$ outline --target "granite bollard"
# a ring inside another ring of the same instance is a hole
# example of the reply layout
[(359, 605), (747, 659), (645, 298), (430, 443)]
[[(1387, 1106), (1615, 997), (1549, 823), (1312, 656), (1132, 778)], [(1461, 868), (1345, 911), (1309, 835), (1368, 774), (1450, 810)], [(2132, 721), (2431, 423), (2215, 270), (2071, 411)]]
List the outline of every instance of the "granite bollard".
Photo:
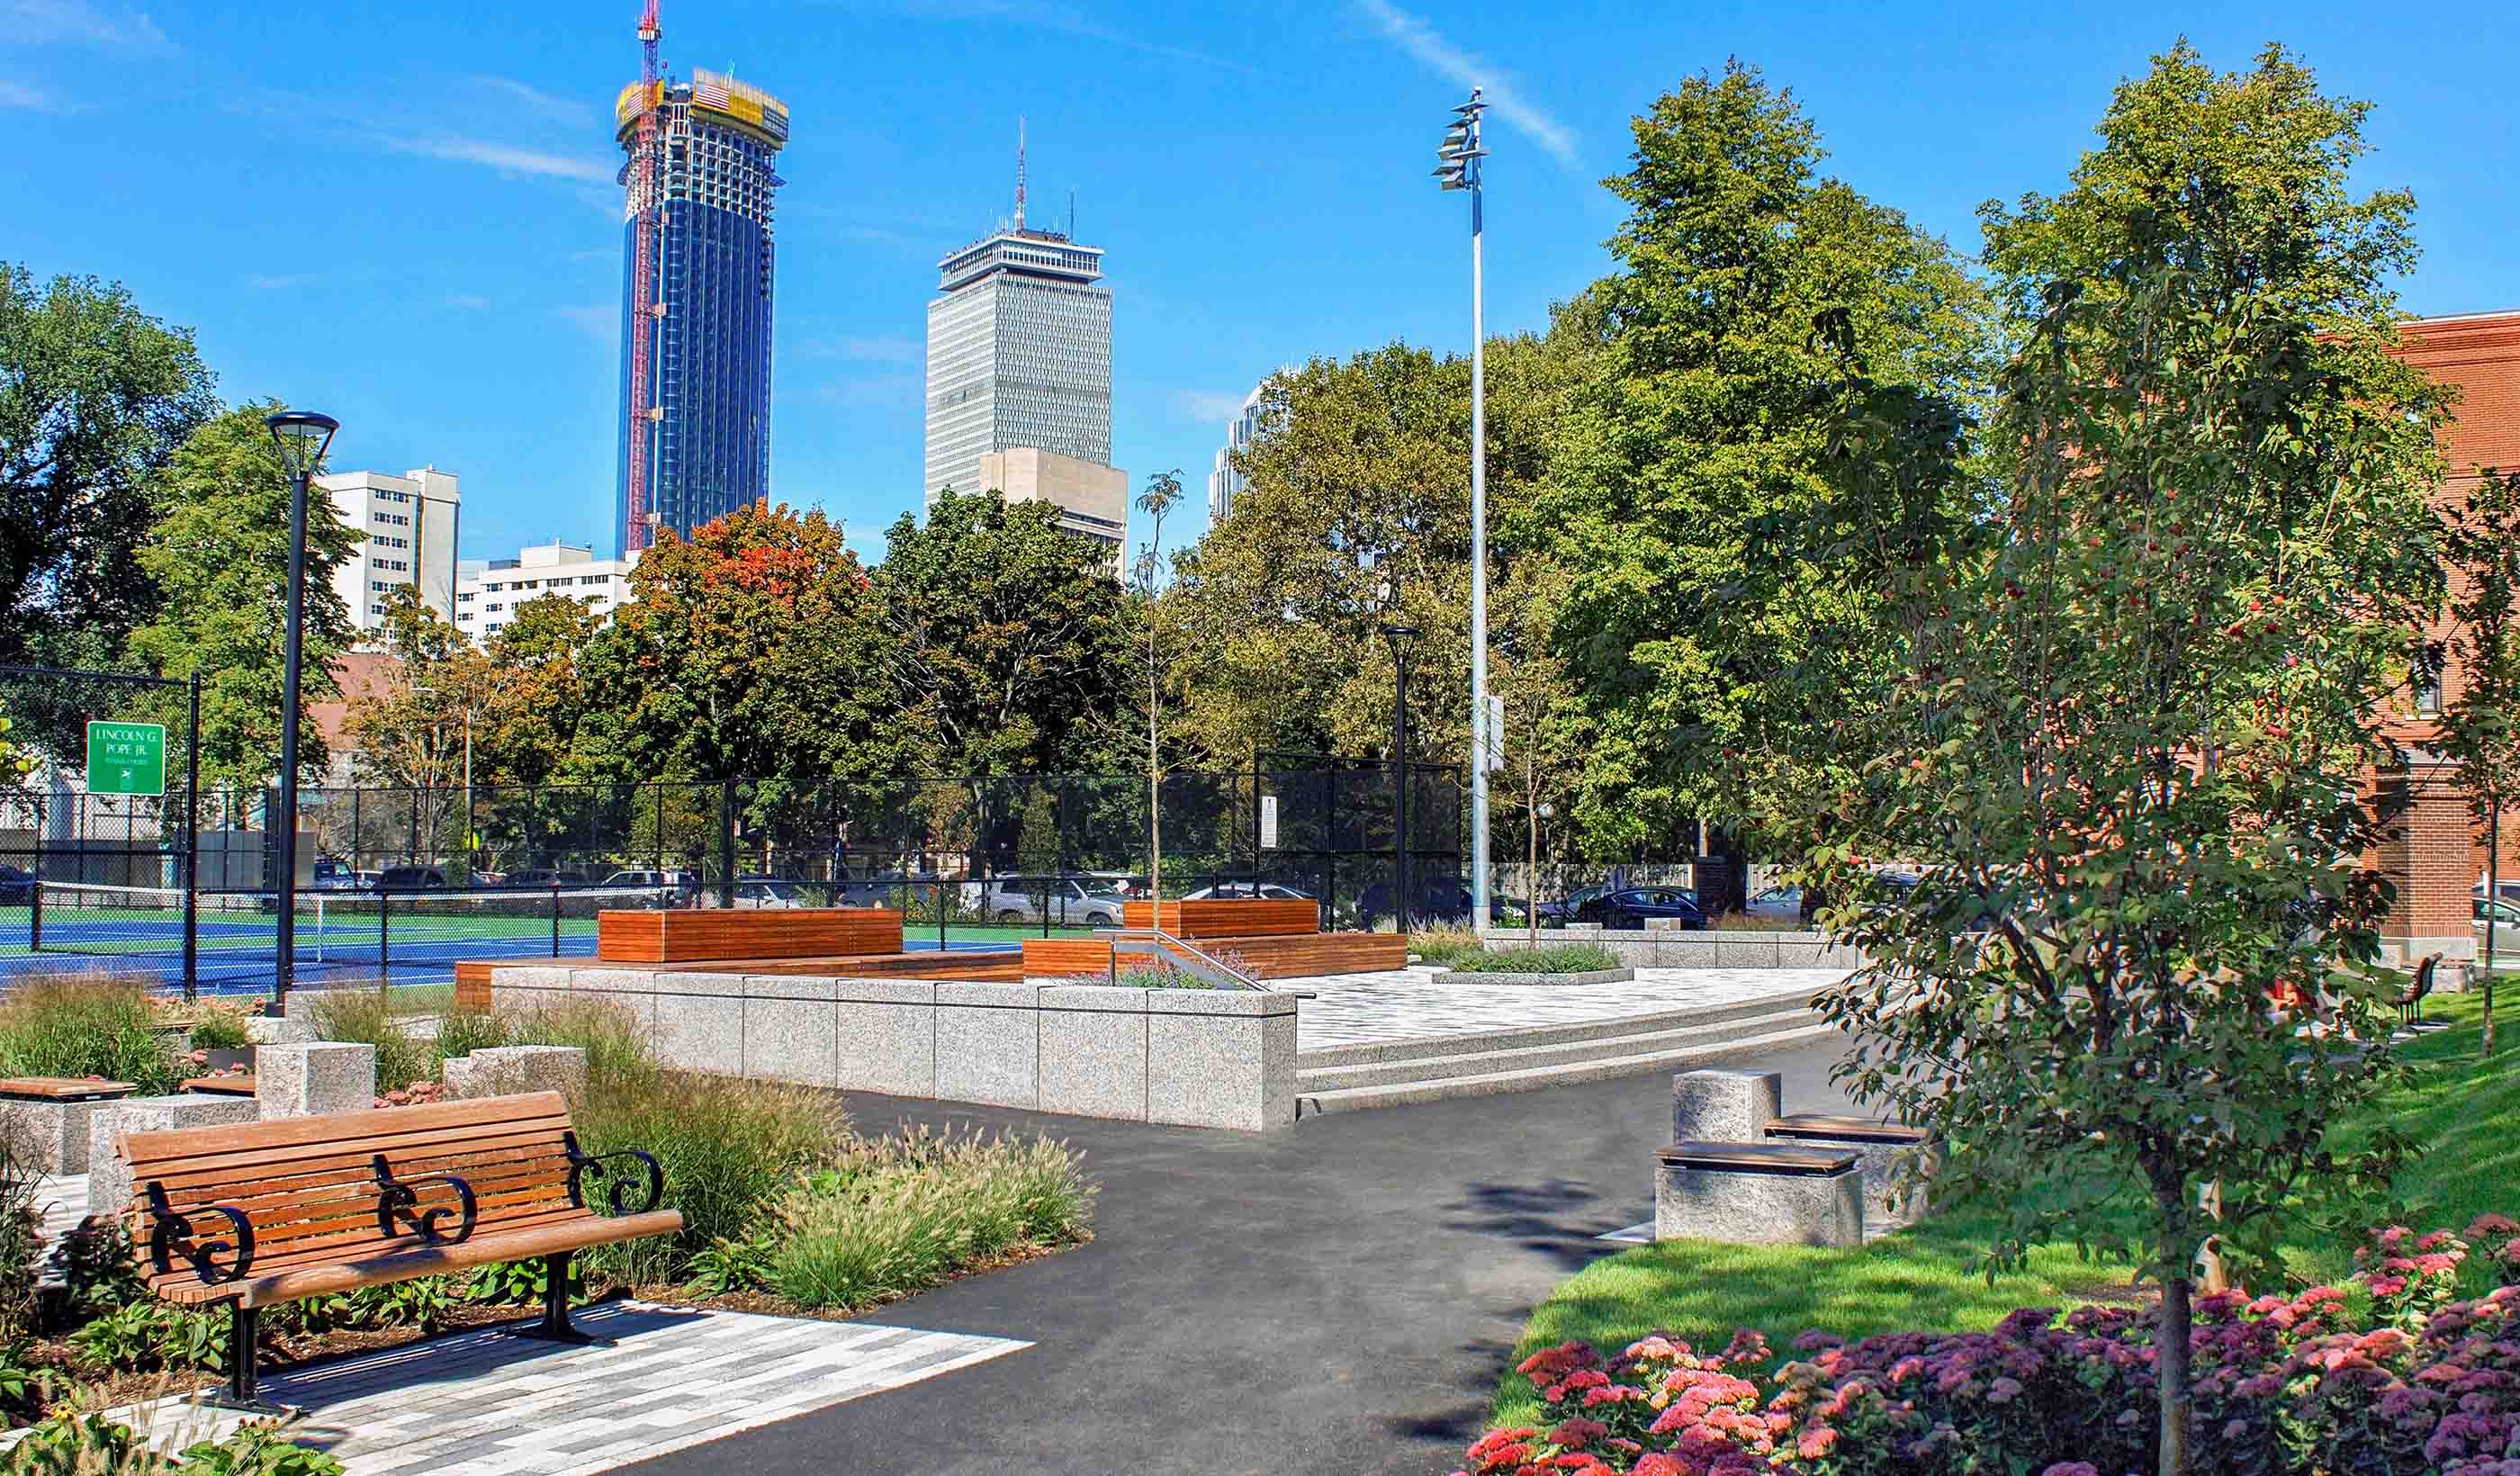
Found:
[(133, 1187), (128, 1165), (114, 1152), (114, 1141), (123, 1134), (252, 1122), (259, 1116), (255, 1098), (202, 1094), (181, 1094), (151, 1097), (134, 1097), (105, 1104), (91, 1117), (88, 1176), (90, 1213), (104, 1215), (119, 1213), (129, 1205)]
[(1672, 1141), (1702, 1141), (1754, 1143), (1762, 1141), (1767, 1124), (1780, 1116), (1781, 1073), (1710, 1067), (1673, 1076)]
[(313, 1042), (259, 1047), (256, 1061), (256, 1098), (262, 1119), (270, 1120), (374, 1109), (378, 1094), (376, 1047), (361, 1043)]
[(552, 1045), (478, 1049), (468, 1056), (448, 1058), (444, 1063), (444, 1083), (448, 1099), (465, 1099), (546, 1091), (559, 1092), (572, 1100), (582, 1100), (587, 1081), (587, 1057), (584, 1049)]

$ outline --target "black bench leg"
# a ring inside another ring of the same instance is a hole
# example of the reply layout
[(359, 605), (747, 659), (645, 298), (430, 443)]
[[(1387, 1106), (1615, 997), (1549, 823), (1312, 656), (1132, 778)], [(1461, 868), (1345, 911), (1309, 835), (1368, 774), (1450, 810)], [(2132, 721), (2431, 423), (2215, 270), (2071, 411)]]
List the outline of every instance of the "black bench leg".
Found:
[(598, 1344), (607, 1341), (577, 1330), (570, 1321), (568, 1304), (571, 1252), (558, 1252), (545, 1257), (546, 1286), (542, 1318), (537, 1322), (517, 1325), (507, 1329), (514, 1334), (578, 1346)]
[(229, 1303), (231, 1320), (228, 1382), (223, 1394), (205, 1392), (195, 1399), (196, 1404), (266, 1417), (284, 1417), (303, 1411), (259, 1398), (257, 1373), (259, 1308), (248, 1307), (240, 1301)]

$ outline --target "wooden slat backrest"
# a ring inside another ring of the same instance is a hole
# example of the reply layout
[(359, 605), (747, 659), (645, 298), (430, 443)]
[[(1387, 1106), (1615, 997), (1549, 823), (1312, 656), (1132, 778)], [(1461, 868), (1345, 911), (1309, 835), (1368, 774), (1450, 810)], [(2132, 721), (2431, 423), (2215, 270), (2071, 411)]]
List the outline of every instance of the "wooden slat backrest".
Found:
[[(1301, 899), (1203, 899), (1192, 901), (1167, 901), (1161, 904), (1162, 930), (1184, 938), (1231, 938), (1316, 934), (1321, 927), (1319, 904)], [(1126, 927), (1142, 929), (1156, 925), (1156, 905), (1150, 902), (1123, 902), (1123, 922)]]
[(890, 954), (903, 951), (902, 915), (899, 910), (879, 908), (789, 909), (766, 908), (599, 912), (597, 956), (600, 962), (656, 963), (695, 961)]
[[(479, 1216), (473, 1233), (521, 1229), (588, 1214), (567, 1197), (568, 1163), (562, 1139), (571, 1127), (564, 1098), (548, 1092), (457, 1102), (279, 1120), (224, 1127), (127, 1134), (116, 1148), (132, 1169), (135, 1242), (152, 1288), (202, 1282), (195, 1269), (179, 1256), (164, 1274), (148, 1264), (154, 1184), (177, 1212), (220, 1205), (242, 1211), (253, 1226), (256, 1245), (248, 1275), (416, 1249), (427, 1243), (406, 1219), (381, 1227), (374, 1158), (382, 1153), (396, 1181), (415, 1181), (422, 1210), (446, 1206), (450, 1231), (459, 1200), (450, 1186), (425, 1176), (452, 1174), (472, 1186)], [(197, 1216), (194, 1229), (208, 1240), (233, 1238), (224, 1215)]]

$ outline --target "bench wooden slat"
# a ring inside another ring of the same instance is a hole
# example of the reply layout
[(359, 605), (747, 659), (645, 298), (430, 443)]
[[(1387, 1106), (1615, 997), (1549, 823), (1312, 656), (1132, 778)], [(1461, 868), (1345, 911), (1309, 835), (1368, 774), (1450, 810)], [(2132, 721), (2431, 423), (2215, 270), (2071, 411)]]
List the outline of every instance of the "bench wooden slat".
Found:
[(32, 1076), (0, 1079), (0, 1098), (54, 1099), (75, 1099), (99, 1096), (132, 1095), (137, 1089), (134, 1083), (91, 1080), (84, 1078)]
[(409, 1248), (357, 1263), (322, 1263), (283, 1269), (271, 1275), (253, 1275), (221, 1286), (158, 1290), (160, 1297), (192, 1305), (237, 1298), (249, 1307), (260, 1307), (512, 1261), (518, 1261), (651, 1235), (677, 1232), (683, 1225), (678, 1211), (661, 1210), (639, 1215), (609, 1218), (583, 1213), (562, 1220), (508, 1231), (479, 1231), (460, 1244)]
[(497, 1123), (451, 1131), (436, 1137), (412, 1141), (379, 1140), (309, 1145), (257, 1158), (227, 1154), (193, 1161), (162, 1160), (154, 1178), (169, 1191), (232, 1184), (240, 1168), (253, 1169), (262, 1183), (313, 1179), (370, 1165), (376, 1152), (384, 1151), (391, 1161), (450, 1162), (465, 1154), (493, 1154), (540, 1143), (558, 1144), (567, 1124), (563, 1118), (505, 1132)]
[(1921, 1143), (1929, 1137), (1925, 1130), (1909, 1125), (1838, 1114), (1807, 1113), (1786, 1115), (1767, 1122), (1764, 1132), (1772, 1138), (1840, 1140), (1878, 1143)]
[(1858, 1160), (1855, 1152), (1771, 1144), (1703, 1141), (1678, 1141), (1657, 1150), (1657, 1157), (1664, 1165), (1757, 1172), (1814, 1174), (1852, 1172)]

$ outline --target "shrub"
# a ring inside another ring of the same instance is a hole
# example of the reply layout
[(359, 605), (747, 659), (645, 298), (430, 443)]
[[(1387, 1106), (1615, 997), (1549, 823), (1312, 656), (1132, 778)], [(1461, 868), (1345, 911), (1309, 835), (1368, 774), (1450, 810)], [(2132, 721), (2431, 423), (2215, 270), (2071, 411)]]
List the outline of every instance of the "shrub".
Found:
[(1468, 953), (1450, 960), (1449, 967), (1456, 971), (1477, 973), (1569, 974), (1620, 968), (1623, 964), (1618, 957), (1602, 946), (1594, 944), (1574, 944), (1534, 949)]
[[(2158, 1437), (2152, 1316), (2142, 1308), (2086, 1307), (2060, 1317), (2054, 1308), (2020, 1309), (1987, 1334), (1882, 1334), (1850, 1346), (1820, 1332), (1796, 1340), (1797, 1357), (1776, 1364), (1758, 1334), (1739, 1333), (1722, 1353), (1704, 1354), (1664, 1333), (1645, 1337), (1609, 1360), (1580, 1341), (1539, 1351), (1518, 1365), (1544, 1402), (1541, 1423), (1492, 1431), (1469, 1448), (1466, 1473), (1581, 1472), (1695, 1476), (1733, 1471), (1822, 1476), (1954, 1476), (1993, 1470), (2056, 1475), (2154, 1468)], [(2520, 1422), (2520, 1224), (2488, 1215), (2459, 1235), (2390, 1229), (2373, 1235), (2346, 1287), (2316, 1287), (2290, 1299), (2231, 1292), (2199, 1299), (2190, 1343), (2194, 1375), (2190, 1468), (2244, 1476), (2317, 1476), (2346, 1472), (2499, 1476)], [(2483, 1240), (2503, 1285), (2473, 1301), (2452, 1301), (2470, 1240)]]
[(369, 1044), (376, 1049), (376, 1076), (379, 1092), (407, 1091), (412, 1084), (429, 1079), (435, 1061), (404, 1029), (381, 991), (341, 990), (317, 992), (309, 996), (310, 1018), (321, 1041)]
[(1477, 934), (1465, 929), (1427, 929), (1412, 933), (1408, 951), (1418, 956), (1424, 963), (1459, 966), (1458, 960), (1481, 953), (1483, 945)]
[(590, 1091), (599, 1093), (618, 1089), (655, 1089), (666, 1072), (655, 1052), (652, 1030), (632, 1010), (610, 1002), (589, 999), (565, 1001), (529, 1011), (502, 1015), (506, 1045), (570, 1046), (586, 1051)]
[(0, 1457), (0, 1471), (12, 1476), (341, 1476), (345, 1468), (337, 1456), (293, 1443), (278, 1421), (248, 1419), (225, 1438), (197, 1440), (173, 1457), (158, 1454), (130, 1426), (73, 1403), (29, 1428), (21, 1442)]
[(214, 999), (202, 1002), (190, 1030), (190, 1045), (197, 1050), (239, 1050), (252, 1044), (248, 1022), (248, 1014), (242, 1006)]
[(218, 1312), (193, 1311), (152, 1299), (131, 1302), (72, 1332), (68, 1340), (86, 1362), (110, 1370), (129, 1372), (158, 1369), (223, 1369), (228, 1354), (229, 1319)]
[(172, 1093), (181, 1081), (172, 1051), (158, 1031), (147, 981), (138, 978), (101, 974), (66, 973), (35, 976), (15, 987), (0, 1006), (0, 1075), (96, 1077), (132, 1082), (143, 1096)]
[(930, 1134), (924, 1130), (855, 1146), (837, 1164), (781, 1201), (771, 1278), (781, 1292), (808, 1309), (849, 1310), (938, 1284), (967, 1264), (1020, 1248), (1081, 1239), (1090, 1225), (1092, 1189), (1082, 1179), (1081, 1156), (1055, 1141)]
[(834, 1161), (846, 1124), (835, 1097), (806, 1089), (660, 1070), (636, 1078), (599, 1076), (591, 1070), (588, 1099), (575, 1115), (579, 1137), (590, 1154), (636, 1147), (654, 1155), (665, 1176), (665, 1204), (683, 1212), (685, 1228), (674, 1237), (647, 1237), (586, 1253), (594, 1266), (633, 1285), (679, 1281), (691, 1255), (720, 1239), (741, 1240), (756, 1232), (769, 1206), (801, 1177)]

